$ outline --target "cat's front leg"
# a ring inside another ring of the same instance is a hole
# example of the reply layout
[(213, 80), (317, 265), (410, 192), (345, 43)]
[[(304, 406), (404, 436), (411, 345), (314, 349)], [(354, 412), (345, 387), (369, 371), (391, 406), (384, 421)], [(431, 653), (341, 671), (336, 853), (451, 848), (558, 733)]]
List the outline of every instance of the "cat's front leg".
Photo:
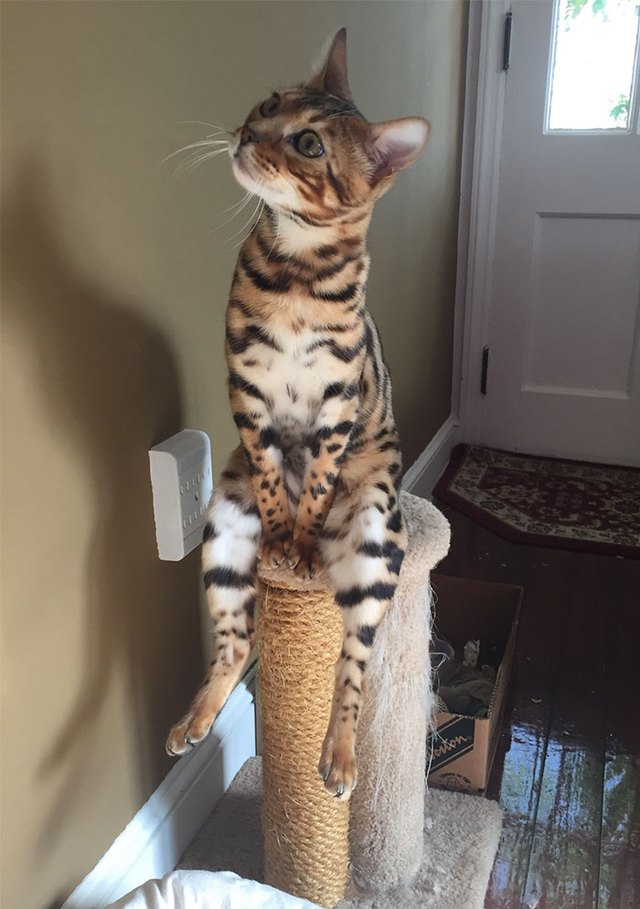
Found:
[(393, 479), (386, 470), (379, 468), (362, 477), (362, 486), (356, 486), (357, 476), (348, 476), (348, 486), (356, 492), (341, 489), (326, 523), (322, 538), (323, 555), (343, 618), (344, 630), (343, 646), (335, 668), (335, 688), (330, 717), (318, 768), (328, 792), (341, 799), (348, 799), (357, 782), (356, 751), (356, 734), (365, 692), (365, 675), (378, 625), (394, 597), (406, 546), (406, 532), (399, 508)]
[(243, 451), (239, 446), (233, 453), (227, 467), (222, 473), (208, 510), (202, 545), (202, 568), (207, 601), (214, 628), (214, 640), (211, 662), (205, 678), (186, 712), (170, 731), (166, 745), (167, 752), (173, 756), (184, 755), (207, 736), (217, 716), (244, 670), (254, 642), (254, 611), (257, 594), (256, 557), (261, 531), (260, 521)]
[(282, 455), (279, 432), (273, 424), (266, 396), (254, 385), (232, 370), (229, 379), (231, 405), (234, 419), (239, 429), (243, 448), (246, 456), (262, 527), (262, 536), (257, 555), (267, 566), (279, 566), (286, 558), (291, 545), (293, 526), (287, 491), (283, 476)]
[[(307, 444), (309, 456), (293, 532), (293, 539), (288, 556), (288, 562), (298, 577), (305, 579), (314, 576), (321, 567), (322, 561), (318, 541), (333, 502), (345, 451), (352, 433), (358, 410), (358, 399), (354, 396), (347, 398), (332, 394), (323, 404), (318, 422), (318, 428), (308, 437)], [(328, 386), (331, 391), (336, 386)]]

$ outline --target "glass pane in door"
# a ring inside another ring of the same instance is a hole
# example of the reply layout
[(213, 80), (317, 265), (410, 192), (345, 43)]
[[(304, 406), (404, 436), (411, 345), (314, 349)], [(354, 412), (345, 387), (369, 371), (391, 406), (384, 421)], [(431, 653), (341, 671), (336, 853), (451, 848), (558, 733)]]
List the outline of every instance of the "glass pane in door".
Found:
[(549, 83), (547, 89), (548, 131), (561, 130), (628, 130), (638, 43), (639, 0), (556, 0), (554, 22), (554, 43)]

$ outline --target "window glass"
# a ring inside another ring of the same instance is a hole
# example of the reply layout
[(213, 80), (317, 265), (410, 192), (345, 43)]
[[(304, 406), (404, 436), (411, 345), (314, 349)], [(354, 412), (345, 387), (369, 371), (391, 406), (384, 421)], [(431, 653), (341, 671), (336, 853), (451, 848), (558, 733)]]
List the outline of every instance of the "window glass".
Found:
[(638, 39), (639, 0), (555, 0), (555, 37), (550, 80), (547, 91), (548, 101), (548, 130), (628, 130), (629, 117)]

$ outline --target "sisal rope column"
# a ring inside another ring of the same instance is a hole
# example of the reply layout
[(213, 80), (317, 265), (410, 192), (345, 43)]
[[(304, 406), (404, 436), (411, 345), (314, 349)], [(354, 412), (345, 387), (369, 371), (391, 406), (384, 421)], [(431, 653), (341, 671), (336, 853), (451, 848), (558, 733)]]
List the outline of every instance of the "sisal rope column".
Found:
[(258, 636), (260, 667), (259, 697), (262, 721), (263, 825), (265, 844), (265, 881), (270, 885), (326, 907), (334, 907), (345, 893), (348, 877), (348, 839), (349, 805), (329, 797), (317, 772), (317, 766), (330, 712), (334, 682), (334, 666), (340, 652), (343, 632), (341, 616), (330, 590), (322, 580), (300, 582), (290, 570), (278, 569), (260, 571), (263, 589), (258, 615)]
[(430, 570), (448, 553), (450, 530), (446, 519), (430, 502), (407, 493), (401, 493), (401, 506), (409, 537), (407, 551), (394, 601), (379, 626), (367, 673), (367, 692), (359, 725), (356, 752), (359, 767), (358, 784), (351, 798), (350, 852), (354, 882), (361, 889), (378, 892), (409, 884), (423, 861), (425, 769), (427, 728), (433, 709), (429, 654), (431, 623)]

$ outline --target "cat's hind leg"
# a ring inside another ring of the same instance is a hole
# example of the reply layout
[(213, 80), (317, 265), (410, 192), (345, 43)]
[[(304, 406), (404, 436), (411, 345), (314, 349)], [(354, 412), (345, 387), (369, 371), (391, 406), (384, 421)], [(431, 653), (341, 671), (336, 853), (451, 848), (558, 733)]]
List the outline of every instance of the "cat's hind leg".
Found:
[(257, 589), (256, 569), (257, 553), (261, 535), (261, 522), (250, 480), (245, 455), (241, 449), (235, 450), (211, 501), (202, 547), (202, 567), (208, 605), (214, 626), (213, 658), (204, 681), (186, 713), (171, 730), (166, 743), (167, 752), (171, 755), (184, 754), (205, 738), (245, 667), (254, 642), (254, 613)]
[(393, 599), (406, 546), (406, 534), (394, 491), (382, 479), (379, 484), (358, 491), (356, 500), (351, 494), (339, 495), (326, 522), (322, 537), (322, 552), (335, 592), (336, 603), (341, 607), (344, 627), (343, 647), (335, 667), (335, 686), (331, 712), (318, 769), (329, 793), (341, 799), (348, 799), (357, 781), (355, 750), (356, 733), (364, 694), (365, 673), (378, 625)]

